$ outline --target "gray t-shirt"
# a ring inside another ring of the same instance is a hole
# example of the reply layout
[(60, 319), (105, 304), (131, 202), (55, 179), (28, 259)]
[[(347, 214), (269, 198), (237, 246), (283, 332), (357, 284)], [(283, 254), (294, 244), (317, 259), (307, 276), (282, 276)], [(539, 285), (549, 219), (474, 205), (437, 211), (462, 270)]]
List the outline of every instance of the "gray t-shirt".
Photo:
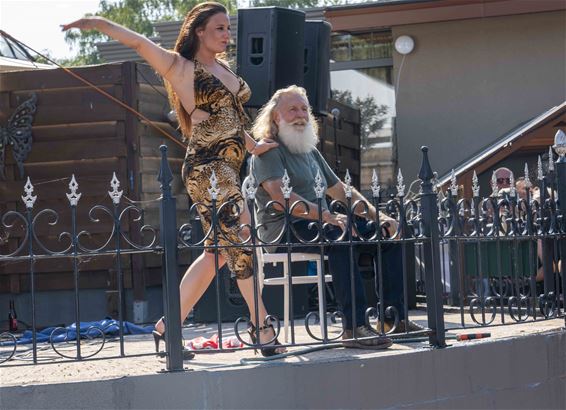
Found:
[[(282, 231), (284, 224), (284, 214), (280, 212), (270, 215), (274, 211), (271, 207), (269, 214), (265, 208), (271, 198), (261, 185), (264, 181), (283, 178), (286, 169), (290, 180), (290, 185), (295, 193), (307, 200), (317, 204), (317, 198), (314, 190), (315, 184), (315, 178), (319, 169), (322, 180), (322, 184), (325, 190), (340, 181), (317, 149), (304, 154), (295, 154), (290, 152), (284, 144), (280, 144), (277, 148), (272, 149), (258, 157), (253, 157), (252, 172), (258, 187), (256, 195), (256, 224), (264, 224), (265, 228), (259, 229), (258, 234), (263, 241), (272, 242)], [(324, 196), (322, 202), (323, 208), (329, 209)]]

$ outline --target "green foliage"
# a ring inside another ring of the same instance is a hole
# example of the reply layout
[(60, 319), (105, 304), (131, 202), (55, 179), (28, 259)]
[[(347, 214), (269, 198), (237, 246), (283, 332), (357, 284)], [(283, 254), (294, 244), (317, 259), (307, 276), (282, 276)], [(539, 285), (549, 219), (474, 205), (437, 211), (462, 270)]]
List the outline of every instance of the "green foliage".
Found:
[[(154, 35), (152, 23), (162, 21), (182, 20), (188, 11), (202, 1), (194, 0), (121, 0), (117, 2), (110, 2), (106, 0), (100, 0), (99, 9), (95, 14), (109, 19), (143, 35), (150, 36)], [(65, 34), (65, 41), (79, 51), (74, 59), (63, 61), (68, 65), (82, 65), (97, 64), (102, 62), (95, 45), (98, 42), (109, 41), (108, 37), (96, 31), (90, 31), (80, 32), (72, 29)], [(236, 12), (237, 0), (216, 0), (220, 3), (224, 4), (230, 13)]]
[(368, 147), (370, 136), (382, 128), (388, 112), (388, 105), (378, 105), (376, 102), (374, 97), (369, 95), (364, 98), (357, 97), (354, 101), (350, 90), (343, 91), (337, 90), (332, 90), (332, 98), (337, 101), (356, 108), (360, 110), (361, 131), (361, 144), (362, 148)]

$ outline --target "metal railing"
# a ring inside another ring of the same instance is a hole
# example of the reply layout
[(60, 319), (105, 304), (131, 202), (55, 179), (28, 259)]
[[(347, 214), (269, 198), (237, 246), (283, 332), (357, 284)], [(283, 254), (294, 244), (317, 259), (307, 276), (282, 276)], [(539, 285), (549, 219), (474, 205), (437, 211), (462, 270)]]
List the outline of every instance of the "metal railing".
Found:
[[(142, 220), (143, 211), (139, 206), (121, 203), (120, 183), (114, 175), (109, 193), (113, 206), (96, 205), (88, 212), (91, 222), (99, 223), (101, 214), (111, 219), (113, 228), (101, 245), (92, 246), (89, 232), (80, 229), (76, 215), (81, 194), (73, 176), (67, 195), (71, 212), (71, 230), (58, 235), (61, 248), (55, 250), (41, 241), (36, 231), (40, 222), (57, 225), (58, 214), (49, 208), (34, 212), (33, 186), (28, 178), (23, 198), (26, 208), (25, 212), (9, 211), (1, 217), (5, 229), (22, 229), (24, 234), (15, 250), (0, 256), (0, 263), (24, 262), (29, 264), (31, 304), (32, 361), (38, 363), (35, 281), (35, 262), (42, 259), (61, 258), (72, 260), (73, 265), (76, 329), (72, 336), (66, 328), (54, 329), (50, 338), (52, 349), (61, 356), (75, 360), (82, 360), (100, 353), (106, 340), (104, 329), (93, 327), (81, 329), (79, 260), (86, 257), (113, 256), (118, 277), (118, 312), (120, 356), (126, 356), (124, 330), (124, 279), (121, 255), (154, 253), (162, 256), (163, 309), (166, 319), (166, 369), (172, 371), (183, 369), (182, 334), (180, 311), (178, 252), (188, 250), (209, 250), (216, 255), (217, 308), (219, 345), (222, 349), (222, 328), (220, 306), (219, 252), (225, 247), (259, 248), (275, 244), (286, 249), (290, 266), (292, 249), (316, 246), (319, 250), (323, 279), (325, 274), (324, 256), (329, 246), (346, 246), (349, 250), (351, 279), (354, 274), (354, 254), (361, 245), (375, 250), (373, 286), (378, 304), (367, 308), (364, 319), (367, 324), (377, 319), (376, 332), (383, 336), (386, 317), (393, 322), (393, 332), (399, 323), (399, 310), (378, 302), (384, 299), (384, 268), (380, 250), (385, 246), (399, 246), (403, 257), (403, 309), (409, 321), (409, 283), (416, 270), (417, 288), (427, 314), (427, 336), (431, 347), (446, 347), (445, 309), (450, 304), (459, 308), (461, 328), (518, 323), (564, 317), (564, 257), (566, 253), (566, 225), (564, 199), (566, 195), (566, 170), (565, 147), (557, 143), (554, 148), (560, 155), (555, 164), (551, 156), (546, 176), (539, 165), (538, 175), (541, 187), (540, 200), (533, 200), (526, 171), (527, 186), (525, 198), (520, 198), (512, 188), (508, 197), (501, 197), (494, 183), (492, 195), (481, 199), (476, 181), (472, 200), (457, 199), (458, 188), (454, 180), (445, 198), (441, 199), (434, 184), (426, 147), (422, 148), (423, 158), (419, 176), (421, 183), (419, 194), (407, 199), (402, 177), (399, 173), (396, 197), (383, 204), (379, 203), (380, 187), (375, 173), (373, 178), (371, 204), (398, 220), (398, 229), (394, 237), (386, 237), (378, 212), (373, 220), (365, 220), (362, 231), (355, 221), (356, 215), (367, 214), (368, 204), (363, 201), (352, 201), (350, 180), (345, 178), (346, 203), (331, 202), (330, 212), (346, 212), (348, 224), (338, 239), (327, 237), (327, 227), (321, 219), (312, 223), (313, 237), (303, 238), (295, 231), (298, 242), (290, 242), (292, 210), (297, 207), (308, 208), (306, 203), (289, 203), (292, 181), (283, 181), (284, 203), (269, 202), (268, 207), (284, 207), (285, 226), (275, 242), (263, 242), (253, 214), (250, 225), (242, 226), (242, 241), (220, 246), (217, 240), (223, 233), (218, 222), (218, 214), (229, 210), (237, 218), (244, 211), (232, 203), (217, 203), (215, 178), (211, 178), (211, 205), (207, 210), (212, 216), (212, 225), (201, 240), (195, 240), (192, 230), (205, 204), (195, 202), (189, 210), (190, 220), (179, 228), (176, 218), (176, 200), (171, 191), (172, 174), (168, 163), (166, 146), (161, 147), (161, 165), (158, 179), (161, 184), (160, 227), (143, 225), (140, 231), (144, 243), (135, 243), (123, 230), (124, 220), (133, 213), (135, 220)], [(328, 323), (345, 317), (340, 311), (319, 318), (318, 310), (305, 316), (305, 327), (311, 340), (297, 344), (294, 336), (296, 328), (291, 311), (291, 345), (331, 344), (343, 336), (343, 331), (329, 338)], [(3, 348), (0, 361), (7, 362), (17, 353), (16, 336), (6, 331), (0, 337)], [(234, 335), (249, 349), (261, 347), (260, 343), (252, 343), (240, 334), (241, 323), (248, 323), (249, 317), (239, 317), (234, 324)], [(74, 354), (60, 351), (54, 338), (63, 334), (67, 340), (75, 339)], [(253, 209), (257, 187), (252, 184), (243, 192), (249, 209)], [(261, 284), (257, 274), (257, 252), (254, 252), (254, 297), (257, 305)], [(315, 188), (319, 210), (322, 205), (324, 189), (318, 181)], [(539, 264), (544, 274), (543, 289), (537, 293), (537, 271)], [(281, 328), (279, 318), (271, 316), (266, 319), (273, 323), (278, 337)], [(98, 344), (85, 355), (80, 346), (87, 342)], [(311, 328), (314, 321), (323, 326), (319, 337)], [(326, 292), (322, 292), (322, 313), (327, 311)], [(486, 252), (492, 255), (495, 265), (490, 267)], [(205, 238), (214, 238), (214, 245), (206, 246)], [(292, 273), (287, 279), (292, 290)], [(352, 287), (353, 304), (357, 304)], [(405, 328), (405, 337), (411, 333)]]

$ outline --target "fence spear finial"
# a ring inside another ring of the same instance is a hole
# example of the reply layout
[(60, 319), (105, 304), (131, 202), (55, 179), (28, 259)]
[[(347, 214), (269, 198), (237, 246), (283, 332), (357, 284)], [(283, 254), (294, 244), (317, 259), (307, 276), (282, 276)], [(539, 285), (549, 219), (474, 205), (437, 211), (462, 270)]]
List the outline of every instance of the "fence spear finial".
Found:
[(27, 181), (24, 187), (24, 192), (25, 190), (26, 195), (21, 197), (24, 203), (28, 209), (32, 209), (35, 202), (37, 198), (37, 196), (32, 195), (34, 190), (34, 188), (28, 175)]
[(497, 179), (495, 171), (493, 171), (491, 179), (492, 197), (497, 197), (499, 193), (497, 182)]
[(429, 182), (434, 176), (428, 157), (428, 147), (424, 146), (421, 147), (422, 155), (422, 161), (420, 170), (418, 176), (421, 181), (425, 182)]
[(473, 196), (475, 197), (479, 197), (480, 187), (477, 175), (475, 170), (474, 170), (472, 178), (472, 188)]
[(289, 199), (293, 188), (290, 185), (290, 178), (288, 174), (286, 169), (285, 168), (284, 173), (284, 174), (282, 178), (282, 183), (281, 190), (285, 199)]
[(525, 188), (531, 188), (532, 186), (532, 184), (529, 177), (529, 170), (528, 165), (525, 161), (524, 172)]
[(452, 169), (451, 174), (451, 180), (450, 191), (453, 196), (457, 197), (458, 193), (458, 188), (456, 175), (454, 169)]
[(380, 193), (380, 187), (378, 179), (378, 176), (375, 169), (373, 169), (372, 177), (372, 181), (371, 185), (372, 195), (374, 198), (378, 198)]
[(72, 178), (69, 184), (69, 188), (71, 192), (66, 194), (71, 206), (75, 206), (77, 205), (79, 200), (82, 195), (82, 193), (77, 193), (78, 188), (78, 184), (75, 178), (75, 174), (72, 174)]
[(553, 147), (549, 146), (549, 157), (548, 168), (549, 172), (553, 172), (554, 171), (554, 167), (553, 154), (552, 148)]

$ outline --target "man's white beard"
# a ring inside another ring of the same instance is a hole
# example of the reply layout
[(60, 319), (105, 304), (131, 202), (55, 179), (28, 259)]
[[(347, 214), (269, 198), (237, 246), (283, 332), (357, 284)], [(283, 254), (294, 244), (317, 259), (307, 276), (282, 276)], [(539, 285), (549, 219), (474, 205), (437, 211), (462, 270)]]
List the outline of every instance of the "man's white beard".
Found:
[[(281, 119), (278, 125), (278, 135), (281, 141), (291, 153), (298, 154), (307, 153), (311, 151), (315, 148), (318, 141), (317, 135), (315, 135), (312, 125), (310, 121), (307, 122), (302, 130), (298, 129), (293, 123), (289, 123)], [(299, 120), (297, 123), (301, 123)]]

